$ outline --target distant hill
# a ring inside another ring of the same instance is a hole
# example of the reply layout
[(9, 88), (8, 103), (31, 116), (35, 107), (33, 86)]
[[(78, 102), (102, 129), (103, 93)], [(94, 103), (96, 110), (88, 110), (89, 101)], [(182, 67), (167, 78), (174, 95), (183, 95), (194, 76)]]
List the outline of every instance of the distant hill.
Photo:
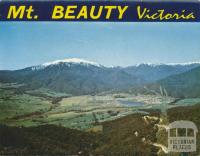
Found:
[(169, 76), (182, 73), (190, 70), (199, 66), (200, 66), (200, 64), (198, 63), (186, 63), (184, 64), (141, 64), (134, 66), (132, 66), (125, 68), (124, 67), (124, 71), (130, 74), (140, 78), (144, 80), (146, 82), (144, 83), (149, 83), (154, 82), (161, 79), (165, 78)]
[(191, 97), (200, 97), (200, 67), (198, 67), (184, 73), (171, 76), (168, 77), (164, 79), (158, 81), (157, 84), (163, 88), (165, 88), (169, 95), (177, 97), (186, 97), (184, 98)]

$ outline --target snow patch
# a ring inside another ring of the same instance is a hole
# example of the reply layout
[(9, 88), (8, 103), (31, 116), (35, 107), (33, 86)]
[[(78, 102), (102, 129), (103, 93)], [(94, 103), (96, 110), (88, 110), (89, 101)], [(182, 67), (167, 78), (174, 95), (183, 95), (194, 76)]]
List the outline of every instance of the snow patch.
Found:
[(164, 65), (173, 66), (179, 66), (177, 65), (184, 66), (198, 64), (200, 65), (200, 61), (198, 62), (197, 60), (196, 62), (192, 62), (180, 63), (140, 63), (135, 65), (135, 67), (138, 67), (142, 65), (147, 65), (148, 66), (155, 67)]
[(46, 67), (46, 66), (55, 65), (62, 63), (69, 64), (76, 64), (87, 65), (88, 66), (89, 65), (98, 66), (98, 67), (102, 65), (99, 64), (91, 61), (83, 60), (85, 59), (73, 58), (69, 58), (71, 59), (57, 60), (52, 62), (48, 62), (43, 64), (42, 65)]
[(33, 70), (39, 70), (44, 69), (44, 66), (40, 65), (36, 66), (31, 67), (31, 70), (35, 71)]

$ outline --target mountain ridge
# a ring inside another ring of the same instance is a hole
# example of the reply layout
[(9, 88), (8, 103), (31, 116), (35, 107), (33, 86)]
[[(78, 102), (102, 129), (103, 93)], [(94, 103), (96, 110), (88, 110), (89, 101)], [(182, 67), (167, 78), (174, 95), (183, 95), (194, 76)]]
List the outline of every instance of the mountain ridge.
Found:
[(47, 88), (56, 91), (60, 92), (64, 92), (75, 95), (90, 94), (95, 94), (103, 91), (118, 90), (125, 90), (146, 84), (153, 83), (173, 75), (179, 74), (183, 73), (200, 66), (200, 63), (186, 63), (183, 65), (178, 64), (170, 65), (160, 64), (156, 65), (148, 64), (141, 64), (136, 66), (122, 67), (107, 67), (95, 62), (74, 58), (70, 58), (72, 59), (67, 59), (50, 62), (35, 66), (33, 66), (22, 69), (11, 71), (8, 70), (0, 71), (0, 82), (10, 82), (25, 83), (29, 87), (34, 89), (41, 88)]

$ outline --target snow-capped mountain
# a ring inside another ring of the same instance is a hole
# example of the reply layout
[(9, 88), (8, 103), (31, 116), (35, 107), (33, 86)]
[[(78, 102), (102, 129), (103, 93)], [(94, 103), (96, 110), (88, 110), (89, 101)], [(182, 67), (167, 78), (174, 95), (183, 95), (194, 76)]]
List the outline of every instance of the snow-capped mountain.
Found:
[(82, 59), (76, 58), (67, 58), (69, 59), (57, 60), (50, 62), (45, 63), (41, 65), (35, 66), (34, 66), (30, 69), (35, 70), (43, 69), (50, 66), (59, 65), (64, 65), (69, 67), (75, 65), (91, 66), (103, 67), (103, 66), (95, 62), (90, 61)]
[(122, 70), (116, 70), (115, 68), (111, 68), (105, 67), (97, 63), (80, 59), (72, 59), (68, 59), (55, 61), (36, 66), (30, 67), (23, 69), (15, 71), (4, 71), (0, 72), (0, 81), (6, 82), (8, 79), (10, 83), (11, 82), (25, 83), (31, 88), (48, 88), (55, 91), (64, 92), (76, 95), (85, 94), (96, 93), (98, 92), (119, 89), (124, 89), (133, 86), (138, 85), (142, 83), (140, 79), (134, 76), (129, 74)]

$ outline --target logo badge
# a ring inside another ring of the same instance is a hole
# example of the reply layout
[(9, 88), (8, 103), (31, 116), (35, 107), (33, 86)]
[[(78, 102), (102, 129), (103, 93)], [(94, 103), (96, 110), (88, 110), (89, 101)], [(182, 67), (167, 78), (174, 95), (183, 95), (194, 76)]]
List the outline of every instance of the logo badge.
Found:
[(197, 127), (194, 123), (190, 121), (186, 121), (180, 120), (181, 121), (176, 121), (169, 124), (168, 127), (167, 131), (168, 133), (168, 152), (195, 152), (196, 150), (196, 135), (198, 131)]

